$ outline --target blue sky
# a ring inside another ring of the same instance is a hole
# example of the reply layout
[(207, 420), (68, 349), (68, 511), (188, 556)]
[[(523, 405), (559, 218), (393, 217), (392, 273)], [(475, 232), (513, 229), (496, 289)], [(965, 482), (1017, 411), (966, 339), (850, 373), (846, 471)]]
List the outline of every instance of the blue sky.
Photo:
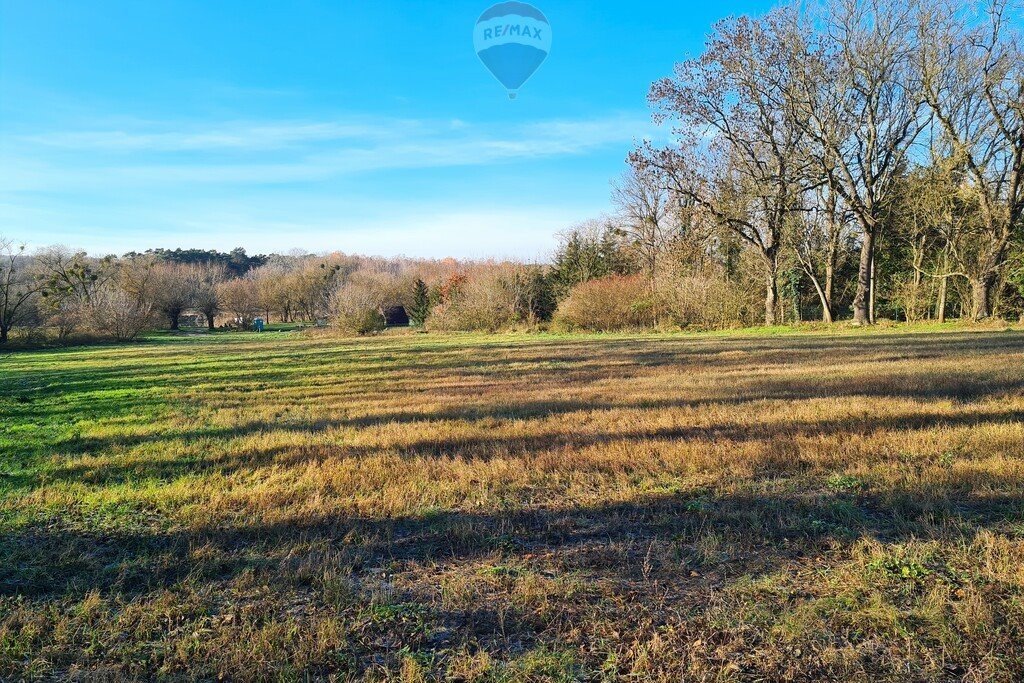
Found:
[(260, 2), (254, 0), (85, 2), (34, 0), (0, 0), (0, 233), (35, 246), (62, 243), (100, 254), (157, 247), (246, 248), (252, 253), (297, 249), (386, 255), (545, 258), (555, 243), (553, 233), (609, 210), (609, 181), (624, 171), (624, 159), (635, 139), (665, 136), (652, 125), (645, 95), (652, 80), (670, 73), (673, 63), (698, 53), (713, 22), (726, 15), (764, 12), (771, 2), (723, 2), (693, 6), (680, 2), (533, 2), (551, 23), (552, 45), (548, 58), (512, 102), (473, 52), (473, 25), (491, 2), (333, 0)]

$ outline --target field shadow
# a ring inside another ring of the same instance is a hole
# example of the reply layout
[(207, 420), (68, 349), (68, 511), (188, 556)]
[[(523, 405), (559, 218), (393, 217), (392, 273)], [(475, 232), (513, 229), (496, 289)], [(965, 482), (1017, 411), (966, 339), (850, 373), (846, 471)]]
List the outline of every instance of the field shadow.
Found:
[[(56, 481), (81, 482), (96, 485), (112, 485), (157, 480), (168, 481), (215, 472), (227, 476), (271, 466), (295, 466), (330, 460), (395, 454), (403, 458), (456, 458), (468, 461), (485, 461), (495, 457), (528, 457), (561, 449), (581, 449), (595, 446), (661, 444), (683, 441), (767, 442), (843, 434), (866, 436), (882, 432), (907, 432), (945, 428), (974, 428), (986, 425), (1024, 424), (1024, 409), (976, 409), (956, 413), (924, 407), (881, 416), (865, 414), (807, 420), (793, 419), (776, 422), (719, 422), (704, 426), (679, 426), (624, 429), (620, 427), (590, 432), (565, 431), (527, 436), (493, 435), (414, 439), (390, 446), (353, 444), (340, 437), (338, 442), (280, 446), (247, 445), (227, 454), (164, 458), (131, 458), (119, 456), (100, 462), (69, 458), (42, 472), (7, 480), (8, 486), (25, 489)], [(272, 427), (260, 423), (133, 437), (78, 439), (62, 444), (62, 453), (101, 454), (110, 449), (173, 441), (186, 443), (201, 439), (241, 439), (276, 432), (315, 434), (332, 428), (398, 423), (406, 419), (413, 429), (419, 423), (437, 419), (474, 420), (488, 418), (493, 428), (499, 425), (498, 418), (516, 421), (527, 415), (548, 416), (560, 410), (571, 413), (581, 410), (578, 405), (543, 402), (510, 419), (504, 410), (490, 411), (455, 409), (449, 412), (398, 416), (390, 415), (380, 423), (362, 418), (280, 424)], [(651, 402), (639, 403), (644, 411), (689, 406), (688, 402)], [(621, 410), (631, 404), (613, 402), (588, 406), (588, 410)], [(803, 469), (803, 463), (795, 456), (788, 469), (795, 472)], [(752, 398), (733, 398), (736, 403), (757, 400)]]
[[(115, 530), (93, 533), (64, 528), (57, 521), (45, 526), (34, 525), (0, 534), (0, 594), (52, 599), (79, 597), (94, 591), (128, 598), (186, 583), (227, 581), (246, 571), (268, 580), (289, 581), (288, 566), (333, 550), (346, 559), (347, 569), (357, 575), (404, 563), (415, 565), (455, 564), (487, 557), (513, 564), (544, 556), (554, 559), (559, 568), (597, 581), (634, 582), (656, 577), (667, 580), (686, 576), (685, 568), (711, 569), (731, 578), (771, 573), (797, 558), (834, 553), (833, 540), (848, 543), (864, 537), (893, 543), (925, 537), (968, 540), (981, 530), (1009, 533), (1024, 520), (1024, 493), (992, 493), (1019, 488), (1019, 483), (994, 477), (982, 482), (977, 477), (925, 491), (902, 489), (848, 492), (830, 491), (723, 493), (708, 489), (652, 494), (630, 501), (557, 508), (537, 508), (490, 512), (442, 511), (385, 519), (343, 515), (294, 518), (269, 522), (256, 519), (238, 525), (197, 527), (162, 532)], [(701, 545), (710, 533), (716, 537), (716, 556), (711, 558)]]

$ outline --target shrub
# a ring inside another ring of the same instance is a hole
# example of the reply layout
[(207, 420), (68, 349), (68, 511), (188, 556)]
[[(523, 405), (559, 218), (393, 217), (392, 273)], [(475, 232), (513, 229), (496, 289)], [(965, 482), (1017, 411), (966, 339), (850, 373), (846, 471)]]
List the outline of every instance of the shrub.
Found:
[(90, 309), (91, 316), (90, 323), (97, 333), (109, 335), (117, 341), (132, 341), (149, 325), (152, 314), (152, 304), (141, 300), (113, 283), (107, 283), (96, 290)]
[(441, 302), (431, 310), (427, 329), (449, 331), (486, 331), (493, 332), (525, 324), (531, 325), (544, 316), (547, 303), (551, 298), (543, 272), (539, 267), (512, 263), (489, 263), (478, 267), (469, 272), (453, 275), (440, 289)]
[(399, 298), (400, 283), (395, 276), (385, 272), (369, 271), (357, 271), (348, 280), (335, 290), (330, 302), (330, 311), (334, 327), (347, 334), (366, 334), (383, 330), (386, 326), (386, 321), (382, 311), (387, 306), (402, 305)]
[(703, 329), (720, 329), (749, 324), (757, 324), (763, 314), (763, 304), (760, 300), (761, 291), (743, 287), (722, 277), (700, 274), (665, 279), (659, 282), (658, 288), (660, 303), (667, 317), (678, 327), (695, 327)]
[(334, 320), (335, 327), (348, 334), (368, 334), (384, 330), (386, 326), (386, 319), (379, 309), (352, 307), (338, 313)]
[(83, 302), (77, 299), (69, 297), (47, 297), (44, 291), (44, 297), (45, 305), (41, 308), (44, 315), (44, 324), (56, 331), (57, 338), (60, 342), (67, 340), (83, 323), (88, 316), (87, 305)]
[(572, 288), (567, 296), (559, 305), (554, 317), (556, 327), (567, 330), (609, 331), (652, 327), (654, 323), (654, 308), (647, 281), (642, 275), (621, 276), (615, 275), (587, 281)]

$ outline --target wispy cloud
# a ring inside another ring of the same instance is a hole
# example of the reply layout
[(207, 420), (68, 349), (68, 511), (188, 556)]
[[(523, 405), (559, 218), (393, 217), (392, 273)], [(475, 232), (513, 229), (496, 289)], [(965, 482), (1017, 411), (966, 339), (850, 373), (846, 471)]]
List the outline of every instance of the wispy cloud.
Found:
[[(165, 131), (159, 130), (93, 130), (49, 132), (18, 137), (16, 141), (29, 145), (64, 150), (122, 152), (142, 152), (209, 151), (219, 149), (248, 150), (270, 150), (304, 143), (360, 139), (376, 135), (379, 131), (373, 126), (351, 122), (304, 122), (273, 124), (257, 124), (239, 122), (206, 127)], [(157, 124), (152, 128), (164, 127)]]
[(555, 120), (524, 124), (474, 123), (459, 119), (441, 120), (391, 119), (387, 120), (359, 118), (341, 120), (268, 122), (232, 121), (202, 125), (155, 122), (135, 122), (132, 126), (36, 132), (10, 136), (11, 143), (19, 147), (72, 152), (136, 153), (245, 151), (252, 152), (270, 151), (292, 148), (309, 150), (315, 147), (340, 150), (368, 147), (390, 150), (438, 148), (443, 145), (483, 147), (483, 159), (509, 155), (547, 153), (574, 153), (605, 144), (629, 141), (650, 131), (651, 127), (645, 116), (620, 115), (603, 118), (576, 120)]
[(147, 124), (131, 130), (77, 130), (34, 133), (9, 137), (0, 178), (6, 190), (46, 190), (77, 189), (113, 184), (134, 186), (153, 183), (289, 183), (322, 179), (338, 175), (393, 169), (469, 166), (582, 154), (616, 144), (624, 149), (651, 130), (645, 117), (623, 115), (597, 119), (550, 121), (518, 125), (478, 124), (459, 120), (317, 121), (270, 123), (228, 123), (168, 130), (166, 124)]

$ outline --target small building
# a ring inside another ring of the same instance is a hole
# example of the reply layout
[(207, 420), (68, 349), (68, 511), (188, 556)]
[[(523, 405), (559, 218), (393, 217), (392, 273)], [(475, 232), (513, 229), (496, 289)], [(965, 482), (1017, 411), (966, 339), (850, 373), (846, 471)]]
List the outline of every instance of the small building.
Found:
[(381, 313), (384, 318), (386, 327), (395, 327), (408, 326), (410, 323), (410, 319), (403, 305), (385, 307), (381, 309)]

